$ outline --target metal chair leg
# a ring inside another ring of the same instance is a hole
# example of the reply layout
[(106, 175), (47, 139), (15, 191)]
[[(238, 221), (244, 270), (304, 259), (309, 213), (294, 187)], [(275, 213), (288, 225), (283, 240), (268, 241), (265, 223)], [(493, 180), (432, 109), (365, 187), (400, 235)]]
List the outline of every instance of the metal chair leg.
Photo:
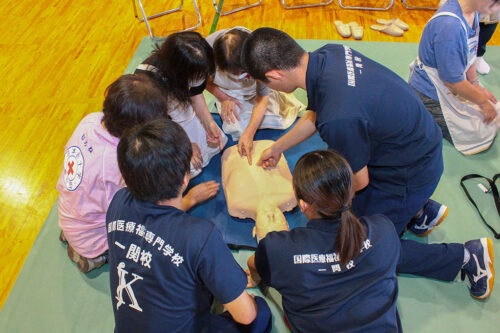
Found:
[(376, 7), (358, 7), (354, 6), (354, 7), (349, 6), (345, 6), (342, 4), (342, 0), (338, 0), (338, 3), (341, 8), (348, 9), (354, 9), (369, 10), (382, 11), (386, 11), (392, 7), (393, 5), (393, 1), (395, 0), (390, 0), (388, 6), (382, 8)]
[(330, 5), (333, 1), (334, 0), (329, 0), (329, 1), (325, 3), (321, 3), (307, 4), (301, 5), (289, 6), (285, 4), (285, 0), (281, 0), (282, 5), (287, 9), (294, 9), (311, 7), (324, 6)]
[[(132, 0), (133, 4), (134, 14), (137, 19), (142, 22), (145, 22), (147, 28), (151, 37), (152, 38), (156, 38), (155, 37), (150, 27), (148, 20), (156, 18), (165, 15), (178, 11), (180, 11), (183, 6), (183, 0), (181, 0), (179, 7), (166, 11), (162, 12), (149, 16), (146, 15), (143, 5), (141, 0), (137, 0), (140, 10), (142, 14), (142, 18), (138, 16), (135, 0)], [(183, 30), (181, 31), (186, 31), (193, 30), (197, 28), (201, 25), (201, 17), (199, 9), (196, 0), (192, 0), (194, 5), (198, 20), (197, 25)]]
[(411, 10), (415, 9), (428, 10), (436, 10), (439, 8), (437, 7), (425, 7), (413, 6), (409, 6), (406, 1), (407, 0), (402, 0), (402, 2), (406, 8), (407, 9)]
[(216, 13), (222, 16), (223, 16), (236, 12), (254, 7), (255, 7), (261, 4), (262, 2), (262, 0), (260, 0), (256, 3), (251, 4), (246, 6), (241, 7), (225, 12), (222, 11), (222, 8), (219, 10), (216, 0), (212, 0)]

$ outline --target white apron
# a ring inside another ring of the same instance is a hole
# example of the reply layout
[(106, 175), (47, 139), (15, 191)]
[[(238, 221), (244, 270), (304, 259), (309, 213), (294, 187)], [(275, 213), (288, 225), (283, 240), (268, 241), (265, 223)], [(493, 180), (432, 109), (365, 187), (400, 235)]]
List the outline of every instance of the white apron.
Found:
[[(497, 122), (492, 122), (489, 124), (485, 124), (478, 105), (453, 94), (444, 84), (440, 78), (437, 69), (424, 65), (418, 57), (410, 66), (410, 70), (418, 66), (426, 72), (436, 89), (443, 114), (454, 145), (457, 150), (466, 155), (476, 154), (489, 148), (495, 138), (498, 128)], [(476, 60), (476, 52), (469, 52), (477, 49), (479, 29), (477, 29), (476, 36), (467, 39), (468, 50), (466, 72)], [(466, 27), (463, 21), (456, 14), (449, 12), (442, 12), (433, 16), (429, 21), (440, 16), (451, 16), (456, 18), (460, 21), (466, 36), (468, 36)], [(498, 114), (500, 107), (500, 103), (494, 106)]]
[[(168, 107), (174, 109), (168, 111), (169, 116), (184, 129), (192, 143), (196, 143), (200, 149), (203, 161), (202, 164), (202, 169), (210, 162), (211, 158), (220, 152), (218, 143), (216, 144), (208, 144), (206, 138), (206, 133), (205, 129), (196, 115), (191, 105), (186, 106), (182, 109), (178, 106), (172, 104)], [(158, 69), (154, 66), (145, 64), (139, 64), (137, 69), (158, 73)], [(191, 179), (203, 171), (195, 169), (191, 163), (190, 166), (190, 173)], [(223, 139), (223, 146), (225, 146), (228, 140), (226, 135), (221, 132)]]
[[(198, 117), (196, 115), (191, 105), (187, 105), (183, 110), (176, 109), (169, 112), (170, 117), (184, 129), (192, 143), (195, 143), (199, 146), (203, 160), (202, 165), (203, 168), (208, 165), (212, 157), (218, 154), (220, 151), (218, 143), (208, 145), (206, 138), (206, 131)], [(190, 176), (194, 177), (201, 173), (201, 170), (196, 170), (191, 163)], [(227, 142), (227, 136), (221, 132), (223, 139), (223, 147)]]
[[(256, 94), (256, 80), (249, 77), (239, 79), (222, 71), (218, 70), (215, 75), (214, 82), (225, 94), (238, 100), (241, 104), (242, 108), (236, 107), (240, 120), (233, 123), (224, 122), (222, 127), (224, 132), (232, 136), (234, 140), (238, 140), (248, 125), (249, 124), (255, 102)], [(261, 124), (258, 128), (281, 129), (285, 129), (292, 125), (296, 118), (299, 112), (305, 109), (305, 105), (300, 102), (293, 94), (287, 94), (270, 89), (269, 99), (265, 114)], [(216, 104), (218, 112), (221, 113), (221, 104), (217, 99)]]

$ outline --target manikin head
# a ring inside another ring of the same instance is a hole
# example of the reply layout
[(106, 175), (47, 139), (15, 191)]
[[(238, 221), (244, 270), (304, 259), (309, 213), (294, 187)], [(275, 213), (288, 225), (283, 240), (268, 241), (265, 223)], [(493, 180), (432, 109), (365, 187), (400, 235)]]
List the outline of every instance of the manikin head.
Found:
[(258, 242), (266, 236), (268, 232), (276, 231), (280, 231), (289, 230), (289, 226), (283, 213), (275, 203), (270, 202), (265, 198), (263, 198), (257, 210), (254, 232), (254, 237), (256, 237)]
[(307, 55), (306, 51), (299, 46), (294, 39), (282, 31), (270, 28), (259, 28), (250, 34), (243, 46), (241, 57), (241, 62), (246, 72), (272, 89), (289, 93), (293, 92), (299, 85), (298, 81), (291, 78), (290, 74), (300, 66), (303, 58)]
[(192, 155), (192, 149), (190, 141), (182, 127), (173, 121), (166, 119), (161, 119), (136, 126), (122, 137), (118, 146), (118, 162), (121, 173), (125, 182), (133, 197), (137, 200), (154, 203), (180, 197), (188, 184), (189, 180), (190, 162)]

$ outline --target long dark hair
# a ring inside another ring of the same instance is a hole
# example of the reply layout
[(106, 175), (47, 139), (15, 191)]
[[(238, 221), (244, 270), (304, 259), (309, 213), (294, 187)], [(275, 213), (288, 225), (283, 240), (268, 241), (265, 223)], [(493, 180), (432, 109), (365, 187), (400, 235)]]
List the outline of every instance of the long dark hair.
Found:
[(200, 34), (196, 32), (187, 31), (175, 33), (168, 36), (158, 49), (154, 51), (154, 55), (158, 61), (155, 65), (159, 70), (169, 95), (181, 104), (185, 105), (190, 103), (189, 85), (190, 81), (204, 80), (215, 74), (215, 66), (212, 48)]
[(365, 228), (350, 210), (354, 192), (352, 181), (352, 171), (347, 161), (338, 153), (328, 150), (317, 150), (303, 155), (296, 164), (293, 174), (293, 185), (297, 199), (308, 203), (322, 218), (341, 218), (340, 228), (335, 241), (336, 250), (340, 257), (341, 264), (345, 265), (359, 254), (366, 236)]

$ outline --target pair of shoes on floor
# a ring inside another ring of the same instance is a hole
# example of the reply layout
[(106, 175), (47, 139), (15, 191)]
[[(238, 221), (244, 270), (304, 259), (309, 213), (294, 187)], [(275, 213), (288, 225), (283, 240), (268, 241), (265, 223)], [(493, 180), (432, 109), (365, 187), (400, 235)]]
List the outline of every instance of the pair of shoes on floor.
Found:
[(388, 20), (382, 19), (377, 19), (376, 21), (380, 25), (372, 25), (369, 27), (373, 30), (381, 32), (392, 36), (399, 37), (403, 36), (404, 32), (408, 30), (409, 28), (408, 24), (407, 24), (398, 18)]
[(447, 206), (433, 200), (429, 199), (424, 206), (421, 214), (413, 218), (411, 222), (408, 227), (408, 231), (409, 230), (416, 235), (422, 237), (426, 236), (431, 232), (445, 219), (447, 215), (449, 210)]
[(353, 21), (346, 24), (339, 20), (335, 20), (334, 24), (338, 32), (342, 37), (347, 38), (352, 36), (353, 38), (358, 40), (362, 39), (363, 35), (363, 27), (358, 25), (358, 23)]
[(485, 75), (489, 73), (490, 72), (490, 68), (489, 64), (485, 61), (483, 57), (477, 57), (475, 64), (476, 64), (476, 71), (480, 74)]
[(469, 261), (462, 267), (461, 276), (462, 282), (467, 275), (470, 285), (470, 293), (472, 297), (479, 299), (485, 299), (489, 297), (493, 290), (495, 273), (494, 268), (494, 253), (492, 241), (490, 238), (483, 238), (469, 241), (464, 244), (465, 249), (469, 252)]
[(88, 258), (84, 257), (79, 254), (73, 249), (68, 242), (68, 246), (67, 250), (69, 258), (78, 265), (79, 269), (83, 273), (87, 273), (102, 266), (106, 263), (108, 258), (106, 254), (99, 256), (95, 258)]

